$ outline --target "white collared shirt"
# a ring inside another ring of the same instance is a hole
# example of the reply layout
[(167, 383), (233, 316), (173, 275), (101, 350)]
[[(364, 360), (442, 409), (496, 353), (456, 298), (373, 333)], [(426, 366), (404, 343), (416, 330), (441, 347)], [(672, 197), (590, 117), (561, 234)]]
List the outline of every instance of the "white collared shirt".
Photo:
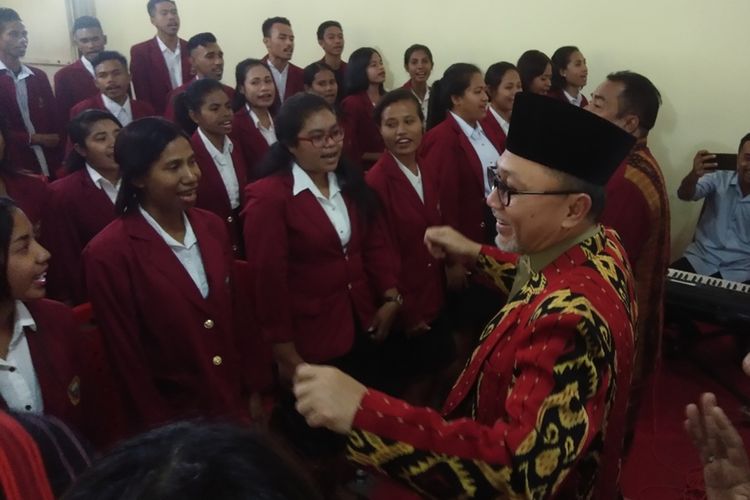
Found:
[(132, 109), (130, 98), (126, 95), (126, 101), (122, 106), (117, 103), (102, 93), (101, 95), (104, 105), (107, 110), (120, 121), (123, 128), (133, 121)]
[(272, 118), (270, 121), (270, 126), (266, 128), (262, 126), (259, 116), (250, 108), (249, 104), (246, 104), (246, 108), (249, 114), (251, 119), (254, 124), (266, 141), (269, 146), (273, 145), (277, 140), (275, 132), (274, 124)]
[(12, 337), (8, 349), (8, 353), (5, 359), (0, 358), (0, 392), (9, 409), (13, 410), (40, 413), (44, 412), (42, 393), (34, 367), (26, 335), (25, 327), (35, 331), (37, 326), (27, 307), (21, 301), (15, 300), (15, 306), (14, 323)]
[(492, 190), (493, 186), (490, 180), (493, 167), (495, 167), (500, 156), (498, 152), (487, 136), (478, 122), (474, 129), (463, 119), (451, 111), (451, 114), (457, 122), (469, 140), (478, 156), (482, 167), (485, 195), (488, 196)]
[(579, 92), (577, 97), (574, 97), (569, 94), (566, 90), (562, 90), (567, 100), (572, 104), (578, 107), (581, 107), (583, 96), (582, 92)]
[[(11, 70), (0, 60), (0, 71), (6, 71), (10, 76), (14, 83), (16, 94), (16, 100), (26, 129), (28, 134), (32, 135), (36, 133), (35, 127), (31, 120), (30, 114), (28, 90), (26, 79), (34, 75), (32, 71), (25, 65), (21, 65), (21, 72), (17, 75)], [(39, 145), (29, 145), (34, 153), (43, 172), (47, 177), (50, 174), (43, 148)]]
[(86, 162), (86, 169), (94, 185), (105, 193), (114, 205), (115, 204), (121, 183), (121, 178), (114, 185)]
[(488, 106), (490, 111), (496, 120), (507, 137), (509, 131), (510, 123), (503, 118), (492, 106)]
[(415, 96), (420, 103), (425, 121), (426, 122), (428, 115), (429, 104), (430, 94), (430, 87), (428, 84), (424, 99), (421, 99), (413, 89), (411, 90), (413, 95)]
[(329, 190), (329, 198), (325, 198), (307, 173), (295, 162), (292, 169), (293, 179), (293, 195), (296, 196), (305, 190), (309, 190), (314, 195), (326, 214), (340, 239), (342, 247), (345, 251), (351, 237), (351, 225), (346, 204), (340, 189), (335, 173), (330, 171), (328, 174)]
[(156, 39), (163, 56), (170, 78), (171, 85), (173, 89), (183, 85), (182, 69), (181, 50), (179, 41), (174, 52), (165, 45), (161, 39), (157, 36)]
[(269, 67), (275, 82), (280, 101), (282, 104), (285, 99), (285, 92), (287, 83), (289, 68), (289, 63), (287, 63), (283, 70), (284, 71), (280, 71), (267, 59), (267, 64)]
[(200, 127), (198, 129), (199, 136), (212, 159), (221, 177), (223, 183), (227, 192), (232, 210), (238, 208), (240, 204), (240, 188), (231, 154), (233, 150), (233, 144), (231, 140), (225, 136), (222, 151), (218, 150), (205, 135)]
[(141, 213), (144, 218), (170, 248), (195, 284), (203, 298), (207, 298), (209, 291), (209, 287), (200, 249), (195, 234), (187, 216), (183, 212), (183, 219), (185, 227), (184, 243), (180, 243), (165, 231), (159, 224), (143, 207), (139, 207)]
[(398, 166), (417, 193), (421, 201), (424, 203), (424, 192), (422, 180), (421, 171), (417, 165), (417, 173), (416, 175), (397, 158), (393, 155), (392, 155), (396, 162)]
[(92, 64), (85, 56), (81, 56), (81, 61), (86, 70), (91, 74), (91, 76), (95, 78), (95, 69)]

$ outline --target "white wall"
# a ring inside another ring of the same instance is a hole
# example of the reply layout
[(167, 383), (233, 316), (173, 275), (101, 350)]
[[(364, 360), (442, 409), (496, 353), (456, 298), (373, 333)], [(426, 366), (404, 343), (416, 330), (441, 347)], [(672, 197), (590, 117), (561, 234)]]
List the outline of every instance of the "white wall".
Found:
[[(662, 91), (664, 103), (649, 143), (662, 166), (669, 188), (672, 213), (673, 252), (680, 252), (691, 236), (699, 206), (676, 200), (676, 186), (689, 168), (695, 151), (704, 147), (715, 151), (733, 152), (741, 136), (750, 130), (749, 70), (747, 24), (750, 19), (750, 3), (746, 0), (631, 0), (622, 3), (609, 0), (537, 0), (533, 1), (477, 0), (470, 2), (439, 0), (380, 0), (375, 3), (349, 0), (178, 0), (184, 39), (199, 31), (214, 31), (227, 55), (226, 83), (232, 84), (234, 63), (246, 57), (264, 55), (259, 25), (269, 16), (280, 15), (291, 18), (297, 40), (294, 62), (301, 67), (321, 56), (314, 33), (322, 20), (336, 19), (343, 23), (348, 53), (359, 46), (370, 45), (380, 50), (391, 73), (387, 83), (392, 88), (407, 79), (402, 67), (403, 50), (412, 43), (426, 43), (436, 56), (435, 78), (451, 63), (459, 61), (474, 62), (484, 69), (491, 63), (502, 60), (514, 62), (525, 49), (536, 48), (550, 54), (560, 45), (577, 44), (589, 60), (589, 85), (584, 91), (589, 94), (608, 72), (629, 68), (647, 75)], [(127, 53), (131, 45), (154, 35), (145, 10), (146, 0), (96, 0), (97, 13), (109, 37), (109, 47)], [(39, 16), (26, 14), (32, 4), (34, 11), (57, 13), (65, 0), (10, 0), (27, 19), (33, 43), (47, 48), (64, 42), (56, 26), (64, 21), (60, 14)]]

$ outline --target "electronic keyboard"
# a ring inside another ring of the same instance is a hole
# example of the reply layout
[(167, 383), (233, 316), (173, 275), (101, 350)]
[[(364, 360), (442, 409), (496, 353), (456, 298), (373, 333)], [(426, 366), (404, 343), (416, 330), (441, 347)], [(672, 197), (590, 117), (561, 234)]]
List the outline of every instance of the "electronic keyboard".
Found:
[(750, 321), (750, 285), (669, 268), (667, 274), (665, 295), (667, 304), (673, 305), (685, 310), (706, 313), (724, 321)]

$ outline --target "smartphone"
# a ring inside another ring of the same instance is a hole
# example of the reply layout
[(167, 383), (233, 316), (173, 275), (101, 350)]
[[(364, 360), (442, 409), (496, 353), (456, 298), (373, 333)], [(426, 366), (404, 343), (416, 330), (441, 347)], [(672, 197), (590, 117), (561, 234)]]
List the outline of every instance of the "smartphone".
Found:
[(717, 170), (729, 170), (734, 171), (737, 167), (737, 154), (715, 153), (711, 154), (715, 154), (716, 158), (711, 161), (717, 163)]

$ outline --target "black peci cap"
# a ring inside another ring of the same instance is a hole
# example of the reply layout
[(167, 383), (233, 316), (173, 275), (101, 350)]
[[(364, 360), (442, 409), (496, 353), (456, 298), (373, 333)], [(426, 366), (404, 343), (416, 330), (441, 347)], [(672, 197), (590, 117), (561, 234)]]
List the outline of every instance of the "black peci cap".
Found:
[(507, 150), (521, 157), (548, 167), (571, 175), (596, 185), (605, 185), (611, 176), (631, 150), (636, 140), (632, 135), (606, 120), (590, 112), (576, 106), (549, 97), (523, 92), (516, 95), (511, 118), (511, 124), (506, 144)]

